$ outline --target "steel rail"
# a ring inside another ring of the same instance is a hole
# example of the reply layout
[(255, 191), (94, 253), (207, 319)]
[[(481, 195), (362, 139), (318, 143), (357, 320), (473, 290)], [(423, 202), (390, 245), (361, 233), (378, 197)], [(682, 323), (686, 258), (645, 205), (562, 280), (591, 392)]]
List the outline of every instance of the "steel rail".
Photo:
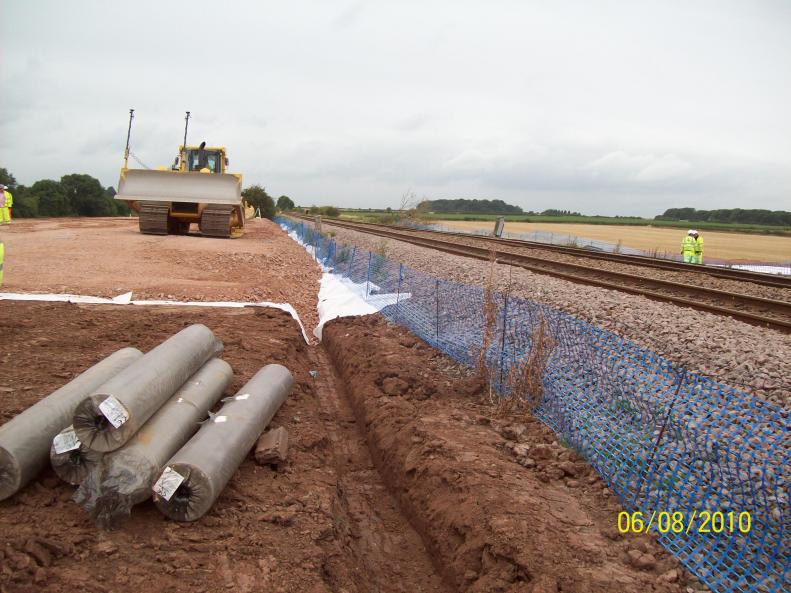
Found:
[[(650, 298), (736, 318), (749, 323), (791, 333), (791, 303), (665, 280), (644, 277), (629, 273), (606, 270), (568, 262), (560, 262), (497, 249), (490, 249), (452, 242), (437, 238), (420, 237), (402, 230), (346, 221), (326, 220), (326, 224), (333, 225), (410, 243), (465, 257), (488, 260), (493, 250), (498, 263), (517, 266), (534, 272), (546, 274), (577, 282), (640, 295)], [(702, 296), (715, 302), (700, 301)], [(294, 216), (307, 221), (312, 219), (302, 216)]]
[[(777, 288), (791, 288), (791, 276), (774, 275), (766, 273), (717, 267), (708, 265), (694, 265), (647, 256), (624, 254), (618, 254), (596, 251), (582, 247), (549, 244), (535, 241), (479, 235), (467, 233), (408, 227), (356, 221), (341, 221), (325, 218), (324, 221), (328, 224), (348, 223), (377, 228), (394, 229), (416, 233), (431, 233), (443, 236), (473, 239), (518, 247), (542, 249), (575, 256), (614, 262), (621, 264), (631, 264), (665, 270), (696, 274), (704, 274), (718, 278), (749, 282)], [(312, 216), (296, 215), (291, 215), (304, 220), (312, 220)]]

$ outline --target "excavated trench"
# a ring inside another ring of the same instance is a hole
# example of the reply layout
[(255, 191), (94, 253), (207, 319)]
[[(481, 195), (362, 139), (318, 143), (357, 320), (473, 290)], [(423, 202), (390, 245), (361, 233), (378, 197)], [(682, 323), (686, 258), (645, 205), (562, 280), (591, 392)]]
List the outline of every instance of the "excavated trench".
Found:
[(347, 558), (329, 558), (325, 566), (328, 583), (341, 592), (344, 581), (353, 581), (358, 591), (450, 592), (454, 590), (444, 583), (420, 537), (400, 510), (398, 500), (392, 495), (373, 462), (365, 437), (365, 427), (360, 425), (341, 382), (338, 378), (324, 348), (314, 348), (310, 353), (318, 374), (315, 387), (321, 410), (320, 415), (326, 429), (337, 479), (337, 497), (333, 507), (336, 535), (348, 553)]
[(391, 326), (380, 316), (335, 320), (324, 328), (324, 345), (342, 384), (336, 391), (349, 399), (341, 408), (351, 407), (364, 434), (376, 469), (401, 508), (401, 515), (417, 530), (437, 570), (453, 590), (474, 593), (491, 592), (535, 592), (683, 591), (688, 583), (702, 589), (651, 537), (622, 537), (615, 527), (620, 505), (607, 486), (576, 453), (560, 445), (547, 427), (524, 414), (497, 416), (489, 403), (483, 403), (483, 384), (464, 369), (401, 328)]
[(376, 316), (335, 320), (326, 326), (323, 346), (308, 347), (290, 316), (275, 310), (201, 310), (7, 302), (0, 327), (9, 352), (24, 353), (24, 365), (0, 356), (0, 422), (4, 422), (102, 356), (126, 344), (147, 350), (186, 325), (200, 321), (210, 327), (225, 344), (223, 356), (235, 370), (230, 395), (265, 363), (286, 363), (296, 378), (294, 389), (271, 424), (287, 428), (291, 445), (285, 471), (259, 466), (248, 455), (210, 512), (198, 522), (186, 524), (164, 520), (149, 501), (134, 508), (131, 519), (115, 531), (101, 532), (72, 500), (73, 490), (48, 471), (12, 498), (0, 502), (0, 588), (4, 591), (107, 591), (155, 588), (177, 592), (220, 591), (399, 592), (683, 591), (690, 582), (678, 563), (649, 538), (620, 536), (615, 528), (619, 504), (583, 460), (558, 444), (545, 426), (527, 419), (497, 417), (480, 396), (482, 384), (457, 365), (410, 334)]

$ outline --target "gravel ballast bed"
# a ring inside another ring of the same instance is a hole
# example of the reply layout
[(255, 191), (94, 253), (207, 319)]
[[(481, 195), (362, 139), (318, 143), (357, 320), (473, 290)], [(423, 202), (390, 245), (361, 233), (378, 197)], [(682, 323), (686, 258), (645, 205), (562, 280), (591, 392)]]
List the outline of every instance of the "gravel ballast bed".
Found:
[[(495, 279), (497, 290), (504, 291), (511, 276), (511, 294), (555, 307), (611, 331), (690, 369), (737, 388), (743, 389), (787, 409), (791, 400), (791, 338), (779, 332), (749, 325), (733, 319), (617, 291), (584, 285), (514, 267), (496, 264)], [(425, 273), (456, 282), (483, 285), (489, 274), (489, 262), (457, 256), (402, 242), (333, 226), (325, 220), (325, 225), (334, 233), (337, 241), (378, 253)]]
[[(705, 287), (740, 294), (791, 302), (791, 289), (768, 286), (756, 283), (721, 278), (702, 273), (692, 272), (664, 270), (632, 264), (576, 256), (545, 249), (530, 247), (523, 248), (511, 245), (498, 246), (498, 250), (521, 254), (559, 262), (585, 265), (586, 267), (636, 275), (644, 277)], [(493, 243), (471, 236), (469, 237), (453, 237), (454, 241), (468, 245), (489, 249)]]

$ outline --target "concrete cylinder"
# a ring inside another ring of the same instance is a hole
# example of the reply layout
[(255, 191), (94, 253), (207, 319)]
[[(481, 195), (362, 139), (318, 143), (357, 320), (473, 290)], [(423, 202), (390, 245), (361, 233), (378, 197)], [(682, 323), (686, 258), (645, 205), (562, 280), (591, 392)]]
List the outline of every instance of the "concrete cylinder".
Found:
[(81, 484), (93, 469), (97, 468), (104, 454), (88, 449), (78, 440), (71, 425), (54, 437), (50, 453), (50, 463), (56, 474), (64, 481), (75, 486)]
[(288, 369), (280, 365), (272, 364), (264, 367), (196, 433), (194, 437), (168, 461), (154, 486), (154, 501), (158, 509), (169, 518), (181, 521), (193, 521), (203, 516), (212, 506), (233, 474), (249, 452), (284, 401), (293, 384), (293, 378)]
[(72, 423), (72, 416), (77, 405), (87, 396), (115, 375), (143, 356), (136, 348), (123, 348), (88, 369), (73, 380), (18, 415), (0, 427), (0, 501), (14, 494), (36, 476), (49, 460), (53, 438), (62, 430)]
[(164, 404), (187, 379), (209, 360), (222, 352), (223, 345), (205, 325), (195, 324), (184, 329), (165, 341), (101, 386), (79, 404), (75, 410), (72, 423), (79, 440), (91, 449), (102, 452), (110, 452), (123, 446), (160, 407)]
[(111, 528), (130, 515), (131, 508), (151, 497), (151, 488), (163, 465), (198, 430), (200, 422), (206, 418), (210, 409), (220, 398), (233, 379), (233, 372), (229, 364), (220, 359), (215, 358), (210, 360), (179, 389), (122, 448), (104, 455), (102, 460), (82, 483), (75, 496), (75, 501), (79, 503), (101, 527)]

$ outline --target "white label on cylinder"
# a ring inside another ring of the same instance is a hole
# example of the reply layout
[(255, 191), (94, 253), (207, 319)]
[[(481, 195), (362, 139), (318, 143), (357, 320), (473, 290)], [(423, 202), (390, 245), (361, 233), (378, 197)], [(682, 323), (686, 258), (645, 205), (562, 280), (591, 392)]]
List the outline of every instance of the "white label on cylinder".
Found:
[(54, 437), (53, 442), (55, 453), (60, 454), (80, 448), (80, 442), (74, 430), (73, 426), (70, 426)]
[(100, 410), (110, 423), (117, 429), (129, 419), (129, 414), (122, 404), (113, 396), (108, 396), (99, 406)]
[(166, 467), (157, 481), (152, 488), (153, 492), (168, 501), (184, 480), (186, 478), (181, 475), (170, 467)]
[(249, 398), (250, 396), (249, 392), (244, 394), (242, 394), (235, 397), (236, 400), (245, 400)]
[(221, 415), (223, 416), (215, 416), (214, 418), (214, 422), (217, 423), (223, 423), (227, 421), (227, 416)]

